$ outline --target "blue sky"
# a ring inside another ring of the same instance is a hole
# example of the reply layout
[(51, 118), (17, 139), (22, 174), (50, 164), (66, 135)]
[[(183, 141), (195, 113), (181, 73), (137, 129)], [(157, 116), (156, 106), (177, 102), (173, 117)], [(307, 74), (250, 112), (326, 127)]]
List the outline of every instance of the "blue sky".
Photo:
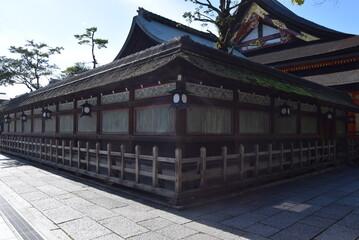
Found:
[[(188, 24), (182, 17), (183, 12), (193, 9), (193, 4), (182, 0), (67, 0), (9, 0), (1, 2), (0, 27), (0, 56), (16, 57), (8, 52), (9, 46), (23, 46), (27, 41), (32, 39), (36, 42), (43, 42), (53, 47), (61, 46), (66, 49), (59, 55), (51, 57), (50, 62), (58, 65), (62, 70), (76, 62), (91, 62), (90, 46), (78, 45), (73, 35), (84, 33), (86, 28), (93, 27), (98, 27), (97, 37), (110, 40), (107, 49), (101, 49), (96, 52), (97, 59), (100, 64), (106, 64), (113, 60), (122, 47), (131, 26), (132, 18), (136, 15), (138, 7), (143, 7), (148, 10), (184, 24)], [(283, 4), (298, 15), (314, 22), (335, 30), (359, 35), (359, 27), (357, 13), (359, 9), (359, 0), (339, 0), (337, 4), (330, 0), (321, 5), (315, 3), (321, 0), (306, 0), (304, 6), (293, 6), (290, 0), (278, 0)], [(0, 86), (0, 92), (5, 92), (10, 97), (26, 92), (26, 88), (21, 86), (9, 87)], [(199, 24), (192, 24), (189, 26), (205, 31)]]

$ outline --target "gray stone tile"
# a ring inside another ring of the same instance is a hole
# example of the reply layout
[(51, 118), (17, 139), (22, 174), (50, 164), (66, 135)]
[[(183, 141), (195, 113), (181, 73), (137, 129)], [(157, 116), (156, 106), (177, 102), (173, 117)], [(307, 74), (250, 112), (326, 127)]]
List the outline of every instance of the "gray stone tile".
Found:
[(118, 215), (117, 214), (107, 209), (97, 205), (91, 205), (90, 207), (88, 206), (79, 206), (75, 209), (87, 216), (96, 221), (114, 217)]
[(156, 210), (147, 211), (150, 213), (163, 218), (169, 220), (178, 224), (182, 224), (187, 223), (192, 221), (192, 220), (182, 216), (177, 215), (179, 214), (171, 213), (171, 212), (159, 209), (154, 209)]
[(316, 236), (317, 235), (323, 230), (320, 228), (299, 223), (297, 223), (291, 226), (272, 236), (271, 239), (277, 240), (278, 239), (292, 239), (305, 240), (309, 240)]
[(198, 232), (192, 229), (182, 225), (170, 225), (170, 226), (157, 230), (156, 232), (167, 237), (171, 239), (182, 239), (198, 233)]
[(137, 223), (140, 225), (151, 230), (151, 231), (155, 231), (168, 226), (171, 225), (175, 224), (175, 223), (166, 219), (159, 217), (147, 220), (145, 220)]
[(255, 213), (248, 213), (241, 215), (222, 222), (222, 224), (224, 224), (235, 228), (242, 229), (243, 229), (266, 218), (267, 218), (267, 216)]
[(60, 224), (59, 225), (62, 229), (74, 239), (79, 240), (86, 240), (93, 239), (110, 234), (111, 234), (111, 231), (110, 231), (93, 220), (89, 218), (85, 217), (86, 218), (82, 218)]
[(49, 198), (50, 197), (46, 194), (40, 191), (35, 191), (37, 192), (32, 192), (20, 194), (20, 196), (26, 200), (27, 201), (33, 201), (43, 199)]
[(205, 233), (218, 238), (220, 239), (229, 240), (239, 239), (239, 237), (243, 235), (243, 231), (224, 225), (220, 223), (215, 223), (211, 221), (205, 220), (200, 220), (198, 221), (193, 221), (185, 224), (183, 225), (187, 227), (195, 230), (199, 232)]
[(234, 205), (228, 205), (226, 209), (222, 210), (224, 213), (232, 216), (236, 216), (253, 211), (255, 209), (256, 209), (255, 207), (238, 203)]
[(302, 215), (297, 213), (291, 212), (282, 212), (278, 214), (268, 218), (262, 221), (263, 225), (264, 224), (278, 228), (283, 229), (297, 222), (305, 216)]
[(218, 240), (220, 239), (215, 237), (204, 233), (200, 233), (193, 235), (185, 238), (185, 240)]
[(123, 240), (125, 239), (116, 234), (112, 233), (110, 234), (93, 239), (96, 240)]
[(91, 199), (103, 197), (103, 196), (99, 194), (99, 192), (92, 190), (93, 191), (89, 190), (84, 190), (80, 191), (76, 191), (72, 193), (82, 198), (89, 200)]
[(259, 223), (258, 223), (244, 229), (244, 231), (255, 234), (265, 237), (269, 237), (280, 231), (281, 231), (281, 229), (266, 225)]
[(338, 199), (336, 198), (325, 196), (319, 196), (315, 198), (310, 200), (311, 201), (307, 201), (306, 204), (313, 205), (326, 206), (336, 201)]
[(339, 240), (337, 239), (344, 240), (354, 240), (358, 238), (359, 236), (359, 230), (357, 230), (344, 226), (337, 224), (335, 224), (327, 230), (315, 238), (317, 240)]
[(269, 240), (269, 238), (263, 237), (256, 234), (251, 233), (247, 233), (243, 235), (243, 237), (236, 238), (236, 239), (241, 240)]
[(45, 198), (47, 199), (36, 200), (31, 202), (32, 205), (37, 209), (41, 211), (51, 209), (60, 207), (65, 205), (59, 201), (53, 198)]
[(17, 193), (20, 194), (32, 192), (34, 192), (39, 191), (34, 187), (33, 186), (26, 184), (22, 184), (24, 185), (13, 187), (12, 190), (13, 190)]
[(43, 214), (47, 216), (50, 219), (57, 224), (60, 223), (76, 219), (81, 218), (84, 216), (83, 214), (68, 206), (63, 206), (56, 208), (43, 211)]
[(118, 200), (115, 200), (111, 198), (105, 197), (101, 197), (99, 198), (91, 199), (90, 201), (95, 204), (99, 205), (108, 209), (111, 209), (123, 207), (129, 205), (126, 203), (122, 202)]
[(154, 232), (146, 232), (148, 233), (144, 233), (127, 239), (128, 240), (171, 240), (171, 239), (164, 236), (158, 233)]
[(227, 220), (233, 217), (233, 216), (230, 215), (222, 211), (218, 211), (218, 212), (211, 213), (209, 214), (203, 215), (199, 218), (204, 219), (216, 222), (221, 222), (225, 220)]
[(140, 210), (142, 209), (135, 208), (131, 206), (125, 206), (125, 207), (113, 209), (112, 211), (119, 215), (123, 216), (127, 218), (132, 221), (137, 222), (150, 219), (155, 218), (158, 216), (154, 214), (146, 211)]
[(336, 202), (336, 203), (341, 204), (347, 205), (355, 207), (359, 207), (359, 197), (346, 196), (342, 198), (337, 201)]
[(63, 203), (76, 209), (78, 208), (89, 207), (94, 206), (95, 204), (89, 201), (82, 198), (76, 196), (72, 196), (72, 197), (61, 200), (59, 200)]
[(358, 230), (359, 230), (359, 214), (351, 213), (338, 222), (339, 225), (341, 225)]
[(325, 218), (312, 215), (311, 216), (307, 216), (298, 222), (301, 223), (306, 224), (311, 226), (318, 227), (324, 229), (330, 226), (336, 222), (336, 220), (331, 218)]
[(254, 210), (253, 212), (256, 213), (263, 215), (270, 216), (274, 215), (284, 210), (277, 208), (276, 208), (273, 206), (264, 206), (266, 207), (262, 207)]
[(313, 215), (321, 217), (327, 217), (335, 219), (340, 219), (342, 218), (354, 209), (354, 207), (352, 206), (345, 205), (341, 204), (333, 203), (325, 207), (314, 213), (313, 214)]
[(45, 193), (50, 196), (60, 195), (68, 193), (67, 191), (61, 189), (51, 185), (46, 185), (42, 186), (39, 186), (35, 188)]
[(149, 231), (149, 230), (121, 216), (117, 216), (117, 217), (107, 219), (99, 221), (101, 224), (117, 234), (124, 238), (127, 238), (135, 236)]
[(52, 230), (51, 232), (55, 237), (58, 240), (70, 240), (71, 238), (61, 229), (55, 229), (57, 230)]
[(310, 215), (315, 212), (320, 210), (323, 207), (321, 206), (306, 204), (298, 204), (297, 206), (290, 208), (286, 211), (302, 214), (301, 215), (307, 216)]

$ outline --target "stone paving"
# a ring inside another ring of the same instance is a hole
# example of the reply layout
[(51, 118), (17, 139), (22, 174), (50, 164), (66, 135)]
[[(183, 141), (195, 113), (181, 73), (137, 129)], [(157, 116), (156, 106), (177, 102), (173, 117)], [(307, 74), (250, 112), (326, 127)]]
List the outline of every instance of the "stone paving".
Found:
[(194, 240), (243, 239), (258, 240), (265, 239), (280, 240), (297, 239), (301, 240), (312, 239), (322, 240), (327, 239), (359, 239), (359, 168), (347, 167), (320, 175), (299, 179), (292, 182), (271, 187), (249, 193), (244, 195), (198, 207), (180, 211), (137, 198), (120, 191), (116, 195), (100, 185), (95, 186), (88, 181), (80, 178), (72, 178), (60, 172), (45, 168), (41, 168), (28, 162), (0, 154), (0, 194), (46, 239), (69, 239), (84, 240), (95, 239), (100, 240), (123, 239), (134, 240), (181, 239)]

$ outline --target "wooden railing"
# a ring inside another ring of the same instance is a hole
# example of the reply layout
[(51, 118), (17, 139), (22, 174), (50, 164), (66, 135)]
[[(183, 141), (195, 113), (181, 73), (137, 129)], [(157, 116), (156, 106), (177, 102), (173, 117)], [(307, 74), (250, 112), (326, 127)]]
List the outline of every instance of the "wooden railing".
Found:
[(337, 164), (336, 153), (336, 142), (314, 142), (281, 144), (277, 146), (270, 144), (264, 146), (255, 145), (251, 150), (246, 152), (244, 146), (240, 144), (238, 153), (228, 155), (228, 149), (224, 145), (221, 156), (207, 156), (207, 149), (202, 147), (199, 152), (199, 157), (183, 158), (181, 149), (177, 148), (173, 157), (159, 157), (159, 150), (155, 145), (152, 150), (152, 155), (141, 155), (141, 148), (137, 145), (134, 153), (126, 153), (124, 145), (119, 146), (119, 151), (112, 151), (112, 144), (107, 144), (105, 149), (101, 149), (98, 142), (91, 149), (88, 142), (61, 141), (34, 137), (0, 136), (0, 151), (76, 173), (85, 175), (102, 180), (150, 192), (170, 199), (172, 204), (182, 204), (187, 198), (224, 190), (229, 187), (231, 189), (246, 185), (271, 181)]
[(354, 163), (358, 164), (359, 162), (359, 140), (355, 138), (348, 140), (348, 149), (349, 161), (350, 163)]

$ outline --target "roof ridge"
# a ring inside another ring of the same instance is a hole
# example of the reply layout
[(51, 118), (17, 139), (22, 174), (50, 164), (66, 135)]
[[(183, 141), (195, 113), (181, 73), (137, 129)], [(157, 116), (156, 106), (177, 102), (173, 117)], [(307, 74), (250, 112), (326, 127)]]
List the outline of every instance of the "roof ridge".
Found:
[(217, 41), (217, 37), (213, 34), (201, 31), (182, 24), (180, 23), (164, 17), (149, 11), (141, 7), (139, 7), (137, 11), (138, 12), (138, 16), (143, 16), (146, 20), (151, 21), (152, 19), (158, 22), (162, 23), (171, 27), (177, 28), (179, 29), (198, 36), (205, 38), (212, 41)]

